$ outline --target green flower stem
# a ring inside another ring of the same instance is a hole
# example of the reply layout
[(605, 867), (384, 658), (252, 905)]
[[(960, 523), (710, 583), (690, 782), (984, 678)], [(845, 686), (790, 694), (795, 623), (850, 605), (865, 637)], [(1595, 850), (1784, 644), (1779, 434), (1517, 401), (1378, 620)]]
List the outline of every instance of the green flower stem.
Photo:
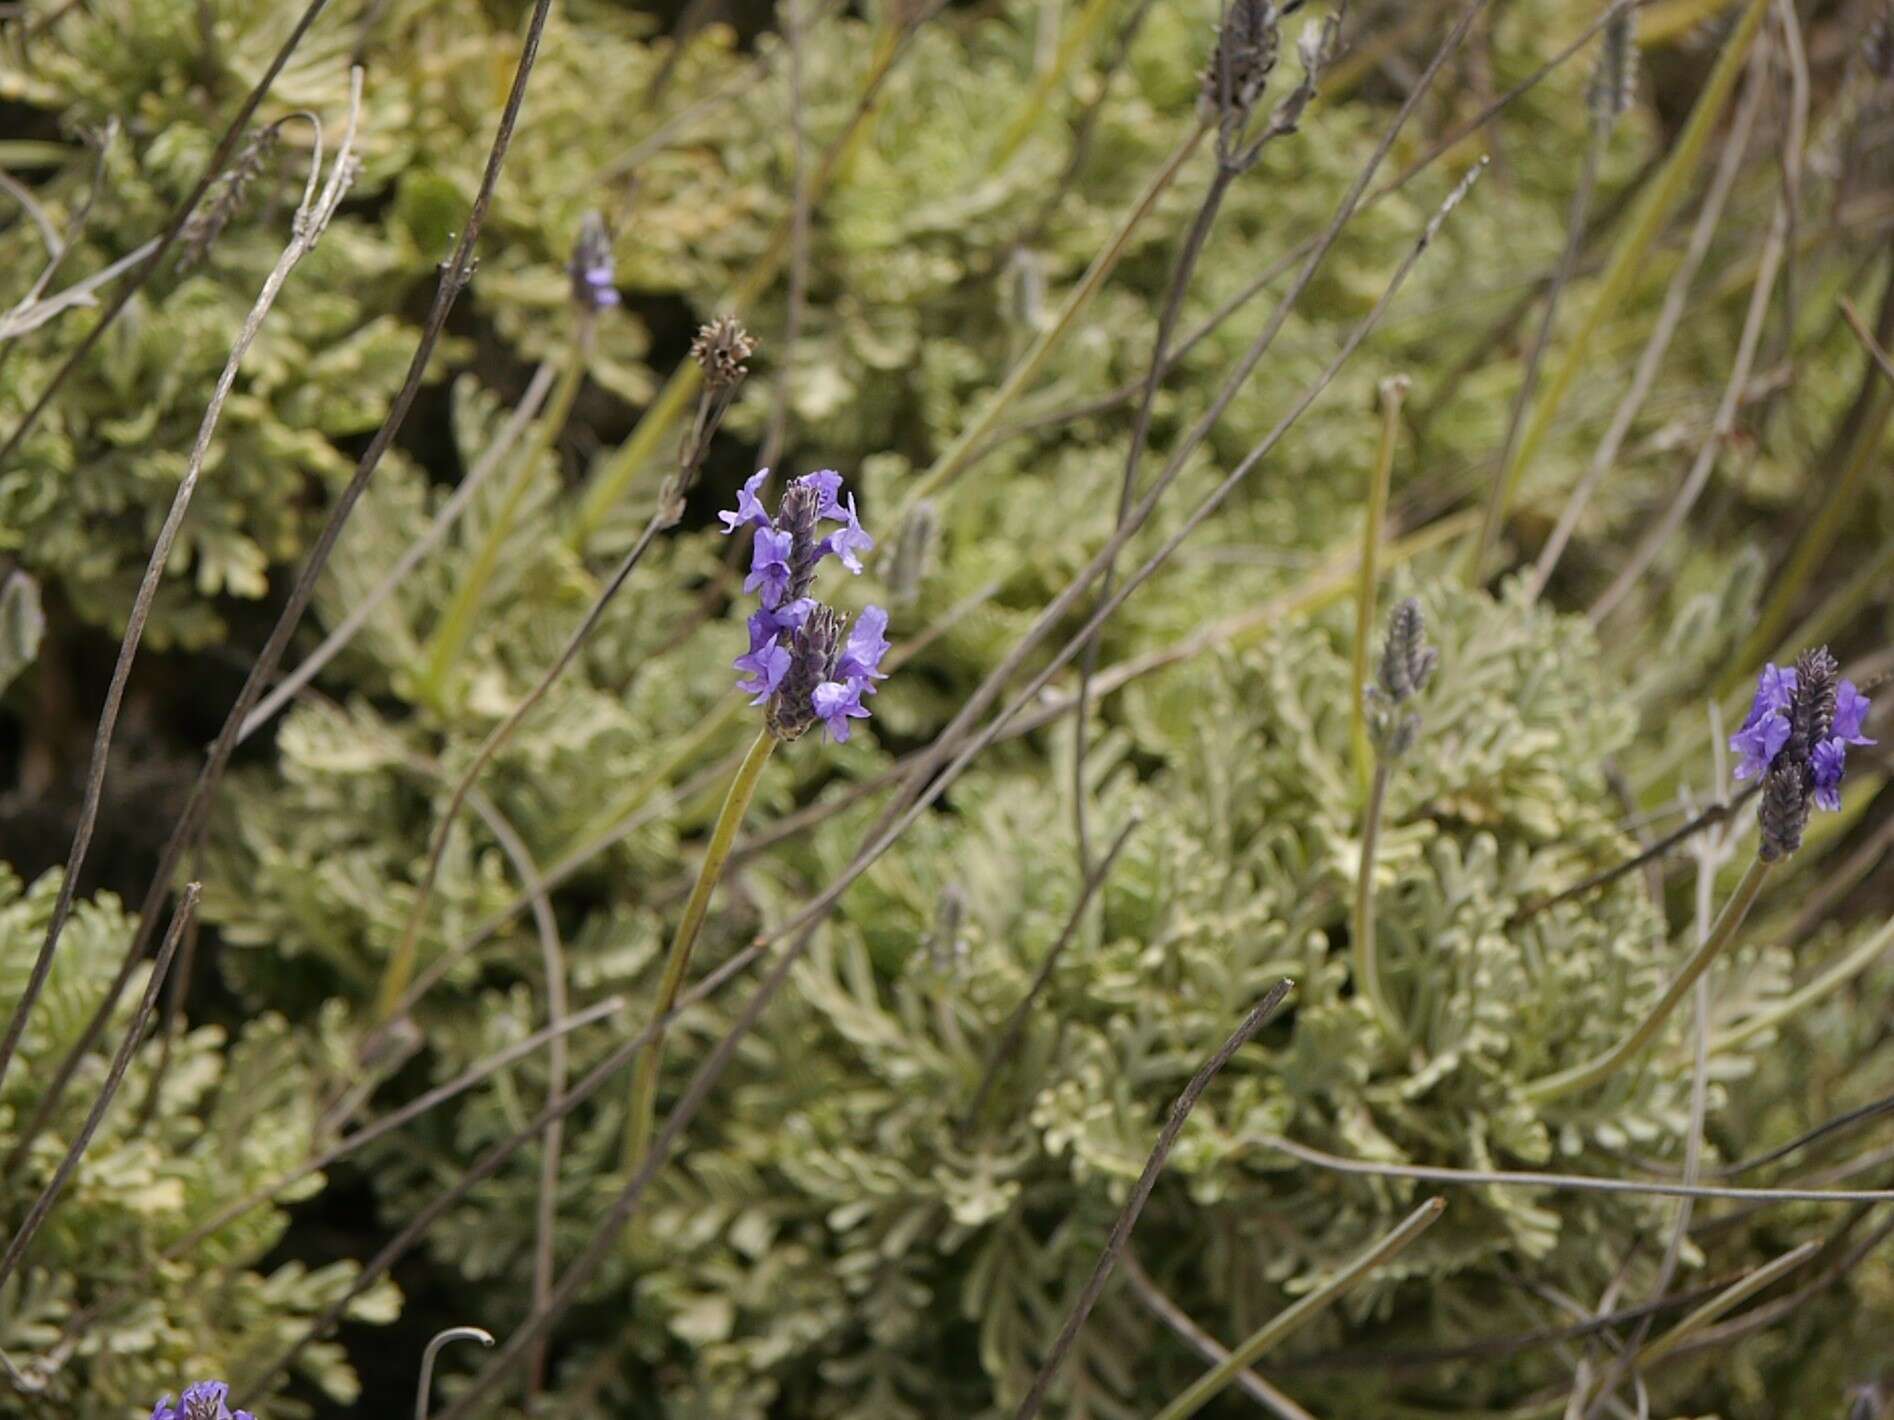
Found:
[(1055, 320), (1036, 339), (981, 409), (926, 472), (914, 483), (890, 524), (898, 527), (913, 504), (934, 494), (963, 472), (1012, 404), (1040, 374), (1049, 356), (1096, 296), (1126, 250), (1134, 232), (1182, 170), (1209, 129), (1199, 120), (1155, 175), (1114, 234), (1067, 297)]
[(566, 424), (589, 365), (594, 317), (582, 313), (559, 381), (527, 447), (522, 450), (484, 538), (431, 637), (417, 691), (419, 700), (438, 708), (442, 703), (447, 680), (472, 631), (480, 606), (538, 467)]
[(1614, 244), (1596, 296), (1573, 332), (1561, 364), (1539, 394), (1512, 455), (1492, 483), (1479, 537), (1468, 551), (1466, 570), (1469, 582), (1477, 582), (1499, 528), (1528, 468), (1580, 372), (1591, 367), (1590, 350), (1601, 325), (1623, 304), (1646, 271), (1649, 253), (1665, 226), (1666, 220), (1689, 188), (1732, 91), (1769, 4), (1769, 0), (1749, 0), (1666, 161), (1638, 202), (1624, 233)]
[(1155, 1420), (1182, 1420), (1197, 1413), (1259, 1358), (1353, 1288), (1371, 1272), (1406, 1248), (1442, 1214), (1446, 1204), (1442, 1197), (1429, 1198), (1392, 1231), (1328, 1281), (1276, 1315), (1158, 1414)]
[[(672, 1009), (680, 992), (692, 952), (712, 896), (768, 762), (778, 742), (768, 729), (760, 731), (734, 776), (711, 834), (708, 850), (670, 946), (651, 1019), (659, 1022)], [(633, 1072), (624, 1156), (626, 1168), (635, 1168), (643, 1159), (652, 1137), (658, 1075), (665, 1035), (660, 1026), (638, 1056)]]
[(1697, 949), (1654, 1008), (1631, 1034), (1608, 1052), (1576, 1066), (1527, 1083), (1520, 1092), (1529, 1102), (1542, 1103), (1590, 1087), (1613, 1075), (1643, 1050), (1718, 955), (1734, 940), (1737, 931), (1754, 902), (1771, 865), (1759, 858), (1752, 861), (1705, 941)]
[(1405, 1039), (1405, 1030), (1385, 995), (1379, 975), (1374, 908), (1374, 862), (1390, 769), (1387, 761), (1377, 759), (1365, 811), (1353, 930), (1353, 951), (1357, 987), (1387, 1031), (1397, 1041)]
[(1030, 94), (996, 146), (989, 167), (990, 171), (998, 173), (1009, 163), (1037, 126), (1052, 95), (1078, 56), (1086, 47), (1103, 16), (1112, 6), (1113, 0), (1089, 0), (1062, 40), (1053, 63), (1039, 75)]
[(1402, 401), (1408, 385), (1404, 376), (1383, 381), (1380, 388), (1382, 415), (1379, 441), (1371, 477), (1358, 573), (1351, 709), (1351, 743), (1357, 775), (1364, 791), (1368, 789), (1373, 769), (1373, 757), (1366, 730), (1364, 695), (1368, 679), (1374, 618), (1378, 551), (1383, 534), (1388, 502), (1394, 443)]

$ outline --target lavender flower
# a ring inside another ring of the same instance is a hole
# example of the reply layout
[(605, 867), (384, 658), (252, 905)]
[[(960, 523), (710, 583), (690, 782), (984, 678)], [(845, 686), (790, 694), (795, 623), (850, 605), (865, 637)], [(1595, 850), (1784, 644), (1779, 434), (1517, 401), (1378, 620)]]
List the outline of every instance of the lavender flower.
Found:
[(835, 554), (849, 571), (859, 575), (863, 569), (858, 553), (873, 549), (874, 539), (862, 529), (856, 510), (854, 496), (850, 494), (845, 512), (831, 502), (836, 510), (828, 515), (841, 517), (846, 525), (829, 535), (825, 542), (826, 549)]
[(851, 718), (867, 718), (871, 712), (861, 703), (863, 692), (869, 688), (866, 681), (856, 678), (847, 682), (825, 681), (818, 685), (812, 695), (812, 707), (817, 717), (823, 721), (832, 739), (838, 743), (846, 743), (850, 733), (847, 721)]
[(774, 608), (782, 601), (792, 579), (791, 558), (794, 548), (792, 534), (769, 527), (758, 529), (754, 540), (751, 570), (744, 583), (744, 591), (759, 591), (764, 608)]
[(1779, 668), (1770, 662), (1759, 676), (1758, 687), (1750, 710), (1741, 728), (1730, 740), (1730, 747), (1743, 756), (1735, 772), (1735, 778), (1746, 779), (1765, 772), (1789, 738), (1788, 710), (1798, 681), (1794, 668)]
[[(831, 554), (857, 575), (863, 570), (859, 554), (874, 547), (873, 538), (862, 529), (853, 494), (844, 503), (841, 474), (823, 469), (788, 482), (773, 518), (758, 497), (768, 472), (759, 472), (743, 484), (735, 510), (719, 513), (726, 535), (748, 525), (755, 528), (751, 569), (743, 587), (758, 593), (763, 606), (748, 619), (749, 650), (733, 663), (744, 675), (738, 687), (765, 707), (765, 724), (779, 740), (796, 740), (819, 720), (837, 744), (848, 741), (851, 721), (870, 715), (863, 698), (875, 693), (887, 649), (888, 612), (874, 605), (865, 609), (850, 632), (842, 615), (808, 594), (820, 561)], [(842, 525), (824, 533), (824, 520)]]
[(1825, 646), (1803, 652), (1794, 668), (1764, 667), (1749, 714), (1729, 745), (1742, 756), (1736, 772), (1738, 779), (1764, 775), (1762, 802), (1757, 810), (1763, 838), (1760, 856), (1771, 862), (1799, 848), (1811, 805), (1838, 811), (1848, 744), (1874, 744), (1861, 734), (1871, 704), (1850, 681), (1838, 680), (1838, 667)]
[(227, 1406), (228, 1385), (220, 1381), (203, 1381), (185, 1388), (175, 1407), (167, 1395), (154, 1406), (150, 1420), (254, 1420), (250, 1413), (242, 1410), (233, 1411)]
[(772, 526), (770, 517), (757, 496), (771, 471), (764, 469), (758, 471), (744, 483), (739, 493), (738, 507), (733, 511), (723, 511), (717, 515), (725, 525), (724, 532), (728, 534), (747, 524), (761, 528)]

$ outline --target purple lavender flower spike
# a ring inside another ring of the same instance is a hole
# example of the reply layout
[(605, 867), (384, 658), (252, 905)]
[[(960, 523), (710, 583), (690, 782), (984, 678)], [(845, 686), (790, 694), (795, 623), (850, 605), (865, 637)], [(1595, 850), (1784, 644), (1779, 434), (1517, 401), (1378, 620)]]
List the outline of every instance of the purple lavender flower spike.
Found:
[(717, 516), (725, 525), (723, 534), (728, 535), (746, 525), (753, 525), (760, 529), (770, 527), (772, 520), (762, 506), (757, 495), (769, 473), (769, 469), (761, 469), (745, 482), (739, 492), (737, 508), (733, 511), (720, 511)]
[(1832, 738), (1818, 744), (1812, 752), (1810, 763), (1815, 801), (1821, 808), (1831, 811), (1840, 810), (1839, 785), (1845, 768), (1846, 746), (1842, 738)]
[(744, 584), (744, 591), (758, 591), (764, 607), (774, 609), (782, 600), (791, 582), (790, 556), (793, 544), (792, 535), (762, 526), (755, 535), (751, 570)]
[(833, 516), (843, 518), (845, 525), (832, 533), (824, 540), (823, 551), (834, 553), (849, 571), (858, 575), (864, 570), (858, 554), (872, 549), (875, 545), (874, 539), (862, 529), (857, 513), (854, 495), (850, 493), (845, 512), (839, 508)]
[(1730, 740), (1730, 747), (1743, 755), (1734, 773), (1737, 779), (1746, 779), (1766, 772), (1791, 735), (1790, 721), (1785, 716), (1771, 711), (1750, 722)]
[(841, 475), (833, 470), (820, 470), (802, 477), (801, 481), (816, 490), (819, 496), (816, 515), (840, 520), (844, 517), (839, 502), (843, 481)]
[[(764, 708), (766, 731), (779, 741), (795, 741), (820, 721), (837, 744), (849, 740), (851, 720), (870, 716), (863, 700), (885, 676), (880, 667), (887, 650), (888, 612), (876, 606), (866, 608), (847, 637), (847, 617), (810, 595), (820, 561), (831, 552), (856, 574), (863, 570), (859, 555), (876, 544), (861, 526), (854, 496), (841, 503), (843, 480), (834, 470), (821, 470), (789, 480), (773, 516), (762, 507), (759, 493), (766, 474), (761, 471), (745, 483), (736, 510), (720, 514), (727, 532), (754, 524), (752, 564), (743, 589), (758, 592), (761, 606), (748, 620), (749, 650), (732, 664), (742, 675), (738, 687)], [(823, 518), (842, 524), (824, 536), (819, 527)]]
[(877, 690), (872, 681), (886, 678), (879, 666), (890, 645), (884, 636), (890, 615), (885, 609), (871, 604), (863, 610), (852, 629), (837, 667), (837, 677), (842, 680), (861, 679), (866, 693), (873, 694)]
[(822, 719), (832, 740), (837, 743), (846, 743), (850, 734), (848, 720), (852, 718), (867, 718), (871, 712), (860, 703), (867, 682), (859, 678), (851, 678), (848, 682), (826, 681), (817, 686), (812, 695), (812, 706), (818, 718)]
[(1857, 745), (1874, 745), (1876, 741), (1863, 736), (1861, 732), (1872, 704), (1851, 681), (1843, 680), (1838, 685), (1833, 731), (1838, 740)]

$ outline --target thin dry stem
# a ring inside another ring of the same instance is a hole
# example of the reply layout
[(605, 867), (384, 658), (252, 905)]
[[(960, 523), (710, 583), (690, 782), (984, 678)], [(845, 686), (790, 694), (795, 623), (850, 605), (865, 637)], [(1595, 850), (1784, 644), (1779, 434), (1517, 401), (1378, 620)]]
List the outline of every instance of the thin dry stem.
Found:
[(1286, 977), (1269, 990), (1217, 1051), (1198, 1070), (1175, 1101), (1144, 1168), (1115, 1221), (1091, 1275), (1054, 1340), (1034, 1380), (1014, 1414), (1014, 1420), (1030, 1420), (1038, 1414), (1064, 1360), (1100, 1296), (1164, 1168), (1187, 1119), (1210, 1082), (1278, 1010), (1295, 985)]
[[(322, 153), (319, 125), (305, 195), (292, 221), (293, 237), (276, 262), (243, 323), (208, 403), (184, 472), (152, 548), (129, 615), (95, 731), (78, 821), (42, 944), (0, 1044), (0, 1080), (4, 1080), (29, 1017), (44, 987), (73, 905), (75, 891), (95, 831), (104, 788), (110, 750), (129, 677), (157, 594), (210, 449), (211, 441), (243, 361), (291, 271), (317, 242), (345, 193), (354, 172), (353, 146), (360, 109), (362, 76), (359, 68), (351, 74), (350, 102), (345, 134), (326, 184), (318, 191)], [(0, 1171), (10, 1174), (22, 1156), (29, 1129)]]
[[(436, 294), (406, 374), (387, 417), (363, 453), (353, 476), (332, 507), (261, 653), (253, 663), (164, 846), (141, 907), (139, 924), (104, 1000), (49, 1082), (35, 1113), (20, 1133), (15, 1152), (24, 1153), (55, 1109), (85, 1053), (91, 1049), (155, 931), (156, 913), (168, 895), (181, 860), (207, 816), (235, 747), (238, 732), (266, 681), (273, 675), (309, 603), (338, 537), (410, 411), (458, 295), (472, 277), (474, 251), (515, 129), (551, 6), (551, 0), (535, 0), (513, 80), (466, 224), (442, 272)], [(324, 0), (314, 0), (309, 20)]]

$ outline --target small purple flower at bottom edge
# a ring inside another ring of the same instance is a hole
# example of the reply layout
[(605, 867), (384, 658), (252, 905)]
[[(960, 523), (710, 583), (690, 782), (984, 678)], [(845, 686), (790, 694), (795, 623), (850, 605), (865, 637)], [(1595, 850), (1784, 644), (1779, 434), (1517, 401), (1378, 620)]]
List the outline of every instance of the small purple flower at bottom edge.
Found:
[(168, 1395), (154, 1405), (151, 1420), (255, 1420), (248, 1411), (231, 1411), (226, 1404), (229, 1386), (221, 1381), (201, 1381), (185, 1388), (174, 1407)]
[(860, 702), (867, 683), (859, 678), (851, 678), (848, 682), (826, 681), (817, 686), (812, 695), (812, 707), (825, 726), (832, 740), (837, 743), (847, 743), (850, 733), (848, 719), (869, 717), (870, 712)]

